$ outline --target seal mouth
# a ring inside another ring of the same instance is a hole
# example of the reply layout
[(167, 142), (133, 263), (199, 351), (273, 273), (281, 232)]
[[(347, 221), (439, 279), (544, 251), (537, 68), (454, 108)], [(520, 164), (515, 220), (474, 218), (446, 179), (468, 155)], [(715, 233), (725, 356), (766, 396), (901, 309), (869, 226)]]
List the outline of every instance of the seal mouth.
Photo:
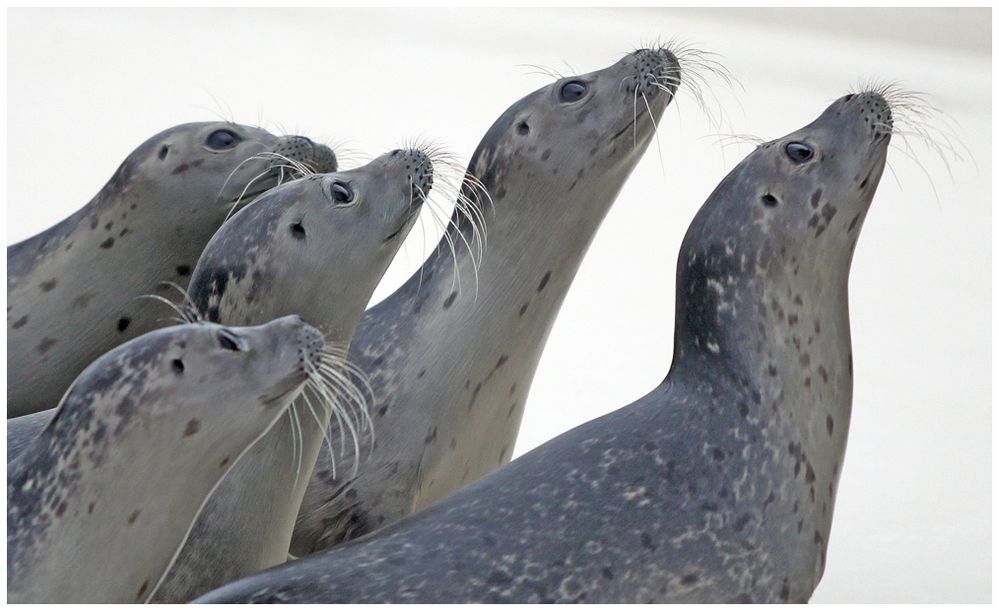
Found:
[(409, 223), (419, 212), (422, 207), (422, 201), (419, 205), (415, 205), (405, 216), (396, 230), (383, 239), (383, 243), (389, 242), (399, 236)]
[(291, 386), (284, 390), (279, 390), (273, 394), (260, 396), (259, 400), (263, 405), (265, 410), (269, 410), (286, 403), (289, 398), (300, 393), (303, 390), (308, 377), (303, 371), (294, 376), (295, 381)]

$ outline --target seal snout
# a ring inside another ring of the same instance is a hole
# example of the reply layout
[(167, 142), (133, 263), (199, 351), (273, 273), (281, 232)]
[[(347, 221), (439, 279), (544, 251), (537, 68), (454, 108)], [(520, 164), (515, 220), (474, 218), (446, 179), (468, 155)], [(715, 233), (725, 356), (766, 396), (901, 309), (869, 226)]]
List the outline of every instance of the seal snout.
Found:
[(891, 105), (879, 91), (870, 90), (854, 94), (850, 94), (840, 99), (845, 107), (859, 113), (872, 137), (876, 141), (891, 136), (894, 126)]
[(272, 162), (272, 167), (281, 167), (284, 160), (288, 160), (300, 164), (313, 173), (330, 173), (338, 170), (338, 162), (334, 151), (326, 145), (318, 144), (304, 136), (293, 135), (281, 137), (274, 152), (279, 157)]
[(634, 74), (629, 91), (633, 92), (637, 89), (639, 93), (651, 98), (661, 92), (668, 93), (671, 100), (681, 82), (681, 70), (679, 60), (673, 52), (665, 48), (651, 49), (647, 48), (638, 50), (633, 53)]

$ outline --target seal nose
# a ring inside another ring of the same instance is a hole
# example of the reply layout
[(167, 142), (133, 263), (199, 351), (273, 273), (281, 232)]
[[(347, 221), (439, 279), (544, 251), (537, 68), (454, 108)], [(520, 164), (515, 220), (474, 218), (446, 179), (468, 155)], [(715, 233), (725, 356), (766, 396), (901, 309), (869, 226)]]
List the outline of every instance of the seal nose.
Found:
[(844, 104), (858, 110), (865, 123), (870, 130), (875, 140), (890, 135), (893, 130), (893, 117), (890, 104), (879, 91), (867, 91), (846, 96), (842, 99)]
[[(302, 163), (310, 170), (317, 173), (326, 173), (338, 171), (338, 162), (334, 151), (327, 146), (316, 143), (304, 136), (293, 135), (283, 137), (274, 151), (277, 155)], [(279, 157), (276, 162), (279, 166), (282, 161)]]
[(412, 201), (416, 205), (422, 204), (434, 185), (434, 166), (431, 157), (420, 149), (413, 148), (409, 149), (392, 151), (389, 155), (403, 163), (406, 174), (411, 186)]
[(660, 92), (666, 92), (672, 97), (680, 84), (681, 78), (681, 73), (679, 60), (673, 52), (665, 48), (651, 49), (646, 48), (634, 52), (633, 57), (635, 72), (635, 85), (629, 89), (633, 92), (638, 86), (638, 91), (648, 97), (652, 97)]

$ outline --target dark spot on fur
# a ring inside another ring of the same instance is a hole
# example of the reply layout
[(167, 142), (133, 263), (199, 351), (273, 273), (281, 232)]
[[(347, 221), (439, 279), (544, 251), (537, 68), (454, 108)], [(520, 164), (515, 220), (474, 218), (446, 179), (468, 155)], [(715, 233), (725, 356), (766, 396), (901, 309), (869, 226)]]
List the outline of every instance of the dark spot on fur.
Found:
[(455, 300), (458, 292), (454, 291), (447, 297), (443, 303), (443, 309), (448, 309), (452, 305)]
[(180, 359), (174, 359), (171, 364), (173, 371), (178, 375), (183, 373), (185, 368), (184, 367), (184, 362)]
[(827, 415), (826, 424), (827, 431), (830, 436), (832, 435), (834, 427), (834, 421), (832, 415)]
[(552, 152), (550, 148), (542, 153), (541, 158), (544, 162), (550, 158)]
[(146, 592), (149, 586), (149, 581), (147, 580), (143, 582), (143, 583), (139, 590), (136, 598), (141, 600), (143, 596)]
[(95, 507), (95, 503), (90, 503), (88, 506), (88, 514), (92, 514)]
[(56, 340), (46, 337), (44, 337), (41, 342), (37, 346), (38, 352), (43, 353), (47, 352), (56, 342)]
[(655, 550), (657, 546), (653, 542), (651, 536), (647, 533), (641, 533), (641, 542), (644, 547), (651, 550)]
[(196, 434), (200, 428), (200, 422), (197, 418), (192, 418), (187, 424), (184, 430), (183, 436), (186, 437)]
[(519, 135), (526, 135), (530, 133), (530, 127), (525, 121), (521, 121), (516, 127), (516, 130)]
[(689, 574), (681, 577), (681, 583), (685, 585), (689, 585), (693, 584), (697, 582), (699, 578), (696, 574)]
[(56, 277), (49, 280), (42, 282), (39, 286), (43, 292), (48, 292), (52, 290), (57, 284)]
[(528, 303), (524, 303), (520, 308), (519, 313), (519, 317), (522, 317), (526, 311), (528, 307)]
[(223, 458), (223, 459), (219, 464), (219, 468), (224, 467), (228, 464), (230, 460), (230, 459), (229, 455)]
[(748, 513), (746, 513), (741, 516), (733, 523), (733, 527), (736, 532), (742, 531), (748, 523), (752, 516)]
[(502, 464), (503, 459), (507, 452), (508, 448), (508, 446), (503, 446), (499, 454), (499, 460)]
[(388, 409), (388, 405), (382, 405), (378, 410), (378, 414), (379, 416), (383, 416), (387, 413)]
[(172, 174), (175, 175), (185, 172), (189, 168), (188, 164), (184, 163), (183, 163), (178, 166), (172, 171)]
[(861, 214), (859, 213), (858, 212), (850, 222), (848, 228), (848, 232), (852, 231), (854, 229), (858, 222), (860, 218)]
[(537, 291), (538, 292), (542, 291), (545, 287), (549, 281), (552, 273), (549, 269), (542, 278), (538, 286)]
[(817, 189), (813, 194), (811, 198), (811, 204), (812, 208), (817, 208), (822, 194), (822, 189)]
[(768, 193), (761, 196), (761, 201), (765, 207), (776, 207), (779, 203), (776, 197)]
[(12, 329), (18, 329), (22, 327), (26, 324), (29, 319), (29, 315), (25, 315), (13, 323), (12, 324)]
[(296, 239), (301, 240), (306, 238), (306, 232), (304, 226), (299, 222), (295, 222), (297, 223), (292, 223), (289, 227), (292, 236)]
[(712, 451), (712, 457), (714, 461), (720, 461), (724, 460), (725, 456), (724, 452), (718, 448), (714, 448)]
[(423, 378), (426, 372), (426, 369), (422, 369), (417, 375), (417, 379)]
[(99, 247), (103, 249), (110, 249), (113, 245), (115, 241), (113, 237), (109, 237), (100, 244)]
[(177, 274), (181, 276), (189, 276), (191, 273), (191, 265), (178, 265), (176, 269)]
[(123, 317), (118, 320), (117, 325), (117, 330), (120, 332), (124, 332), (128, 327), (130, 325), (131, 319), (127, 317)]
[(134, 524), (141, 513), (141, 510), (136, 510), (128, 517), (127, 522), (128, 525), (132, 525)]
[(610, 580), (614, 578), (614, 574), (611, 567), (607, 566), (602, 568), (601, 573), (605, 579)]
[(781, 601), (787, 601), (789, 598), (789, 587), (786, 579), (783, 584), (779, 593), (779, 597)]

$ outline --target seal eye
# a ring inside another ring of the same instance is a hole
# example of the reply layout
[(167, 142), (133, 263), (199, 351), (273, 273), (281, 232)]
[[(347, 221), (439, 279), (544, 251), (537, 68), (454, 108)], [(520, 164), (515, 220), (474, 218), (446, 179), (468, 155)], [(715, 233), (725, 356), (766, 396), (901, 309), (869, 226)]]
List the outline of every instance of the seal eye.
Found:
[(239, 337), (227, 329), (221, 329), (218, 334), (218, 339), (220, 346), (224, 349), (238, 352), (244, 350), (244, 343)]
[(585, 82), (578, 80), (573, 80), (563, 85), (560, 91), (559, 97), (561, 102), (568, 103), (577, 101), (583, 97), (587, 90), (587, 86)]
[(334, 181), (330, 187), (331, 195), (334, 202), (338, 204), (347, 204), (354, 200), (354, 192), (348, 184), (338, 181)]
[(225, 129), (221, 129), (213, 132), (209, 135), (206, 141), (206, 145), (217, 150), (225, 150), (233, 147), (240, 142), (241, 138), (232, 131)]
[(810, 160), (813, 156), (813, 150), (809, 145), (799, 142), (789, 142), (785, 147), (785, 152), (792, 161), (796, 163), (802, 163)]

